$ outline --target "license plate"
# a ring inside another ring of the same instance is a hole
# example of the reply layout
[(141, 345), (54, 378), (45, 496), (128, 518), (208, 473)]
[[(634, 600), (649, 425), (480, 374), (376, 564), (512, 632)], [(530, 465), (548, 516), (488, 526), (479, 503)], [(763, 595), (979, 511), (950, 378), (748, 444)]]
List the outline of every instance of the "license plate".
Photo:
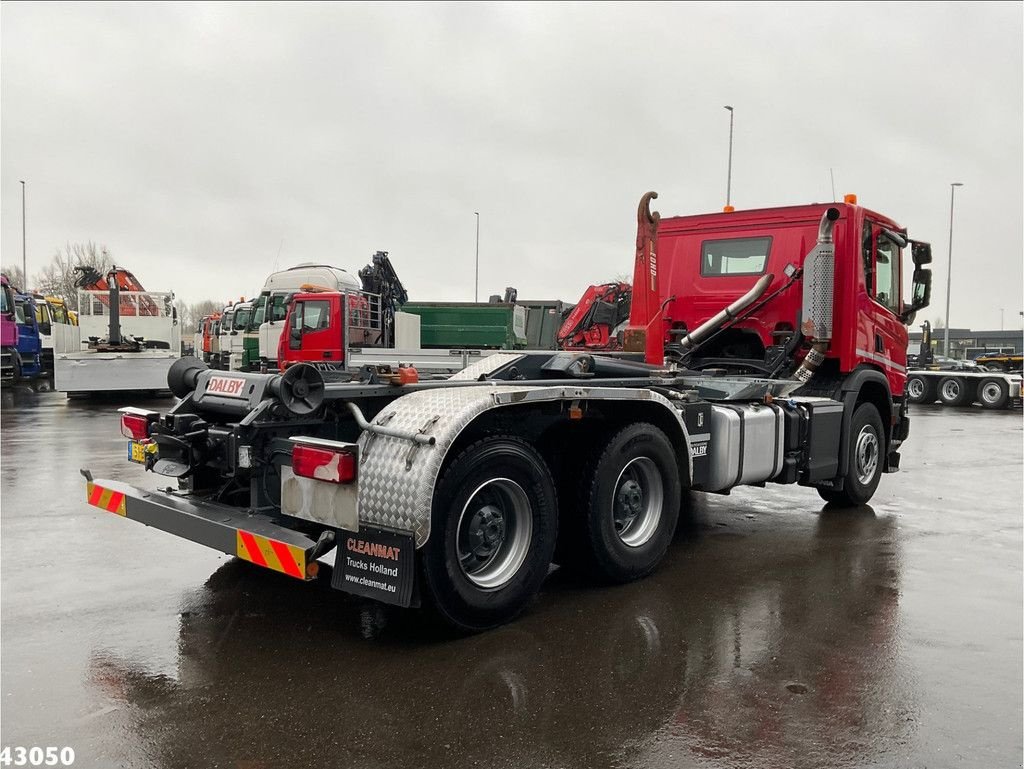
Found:
[(155, 444), (145, 444), (138, 441), (129, 440), (128, 445), (128, 457), (129, 461), (141, 464), (145, 464), (147, 453), (154, 452), (156, 447)]

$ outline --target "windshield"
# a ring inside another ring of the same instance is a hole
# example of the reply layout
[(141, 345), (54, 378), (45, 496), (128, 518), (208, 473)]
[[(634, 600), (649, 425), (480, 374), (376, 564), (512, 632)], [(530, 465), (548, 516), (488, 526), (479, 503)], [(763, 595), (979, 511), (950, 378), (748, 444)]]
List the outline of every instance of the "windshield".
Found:
[(246, 328), (249, 318), (251, 310), (248, 307), (237, 309), (234, 320), (234, 330), (242, 330)]
[(0, 294), (0, 312), (9, 313), (11, 310), (12, 299), (11, 294), (11, 289), (6, 285), (4, 285)]
[(68, 320), (65, 309), (65, 307), (58, 303), (52, 302), (48, 302), (51, 314), (55, 322), (62, 324), (67, 324)]
[(254, 329), (258, 328), (264, 321), (267, 300), (269, 296), (269, 293), (264, 293), (257, 299), (252, 317), (252, 323), (246, 328)]

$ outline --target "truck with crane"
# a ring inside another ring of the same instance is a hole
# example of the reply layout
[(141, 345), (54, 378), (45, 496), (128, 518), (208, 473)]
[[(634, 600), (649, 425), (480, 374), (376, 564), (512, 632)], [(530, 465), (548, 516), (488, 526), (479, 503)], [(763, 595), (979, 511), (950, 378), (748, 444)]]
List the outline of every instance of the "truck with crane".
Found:
[(78, 267), (78, 327), (73, 327), (63, 348), (54, 347), (54, 388), (71, 396), (122, 391), (145, 391), (154, 392), (166, 390), (166, 379), (170, 366), (180, 357), (181, 347), (180, 328), (173, 292), (148, 292), (130, 271), (114, 266), (105, 275), (91, 267)]
[[(284, 329), (279, 339), (276, 363), (281, 370), (297, 363), (306, 363), (324, 371), (354, 371), (369, 366), (411, 366), (424, 375), (454, 374), (481, 358), (486, 351), (457, 342), (497, 342), (499, 349), (502, 341), (525, 340), (526, 310), (510, 301), (481, 304), (453, 303), (423, 303), (409, 313), (408, 294), (391, 263), (387, 252), (378, 251), (359, 273), (364, 288), (357, 290), (347, 286), (338, 291), (307, 285), (303, 289), (286, 295)], [(522, 330), (517, 336), (513, 333), (514, 318), (519, 318)], [(430, 330), (424, 343), (423, 323)], [(442, 339), (451, 345), (435, 344)]]
[(559, 348), (565, 350), (584, 350), (608, 352), (622, 350), (622, 334), (629, 319), (631, 306), (632, 285), (621, 282), (614, 282), (589, 287), (576, 305), (567, 315), (556, 336), (556, 342)]
[(362, 285), (358, 279), (343, 269), (324, 264), (306, 262), (285, 270), (272, 273), (266, 280), (263, 289), (253, 301), (252, 311), (243, 338), (243, 370), (271, 370), (277, 368), (277, 355), (279, 339), (283, 329), (289, 296), (307, 287), (317, 290), (361, 290)]
[[(461, 632), (481, 631), (514, 619), (537, 594), (553, 562), (614, 584), (643, 578), (657, 568), (672, 541), (684, 489), (722, 494), (743, 485), (800, 484), (836, 505), (864, 505), (871, 499), (884, 473), (897, 471), (909, 424), (904, 394), (907, 325), (929, 300), (931, 250), (891, 219), (846, 198), (842, 204), (818, 204), (661, 219), (649, 206), (656, 194), (647, 192), (638, 205), (632, 305), (620, 355), (582, 351), (500, 351), (441, 381), (420, 381), (414, 368), (366, 367), (358, 371), (324, 372), (300, 362), (277, 374), (214, 372), (192, 357), (174, 363), (167, 384), (180, 399), (166, 414), (133, 407), (122, 408), (121, 429), (129, 444), (129, 458), (170, 482), (164, 491), (142, 490), (83, 471), (89, 504), (305, 581), (318, 577), (320, 561), (333, 552), (332, 588), (403, 607), (425, 605)], [(902, 300), (904, 253), (914, 262), (910, 301)]]

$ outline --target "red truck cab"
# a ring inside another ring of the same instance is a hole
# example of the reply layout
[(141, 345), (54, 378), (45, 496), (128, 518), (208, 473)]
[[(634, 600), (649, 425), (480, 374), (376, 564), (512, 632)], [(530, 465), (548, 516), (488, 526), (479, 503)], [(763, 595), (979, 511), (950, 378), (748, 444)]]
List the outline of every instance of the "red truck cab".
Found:
[[(672, 358), (681, 339), (745, 293), (764, 275), (772, 276), (758, 309), (706, 341), (687, 361), (687, 367), (701, 369), (717, 367), (748, 374), (769, 373), (773, 359), (800, 331), (802, 292), (799, 272), (807, 255), (815, 245), (822, 216), (830, 207), (839, 211), (833, 230), (835, 256), (832, 336), (818, 377), (836, 379), (865, 364), (885, 374), (891, 394), (902, 395), (906, 378), (908, 330), (914, 311), (927, 304), (931, 272), (920, 267), (931, 260), (928, 245), (910, 241), (905, 230), (889, 217), (858, 205), (853, 195), (840, 204), (820, 204), (664, 218), (656, 224), (656, 263), (662, 342), (667, 355)], [(903, 256), (912, 246), (915, 256), (915, 301), (903, 301)], [(631, 326), (647, 326), (643, 301), (634, 300)], [(635, 275), (634, 285), (651, 284)], [(799, 361), (799, 344), (793, 351)]]
[(285, 318), (285, 331), (281, 334), (278, 345), (278, 361), (281, 369), (298, 362), (317, 364), (318, 368), (344, 368), (345, 352), (349, 347), (363, 347), (379, 344), (378, 313), (365, 294), (324, 291), (296, 293), (290, 297)]
[[(884, 431), (884, 445), (875, 447), (887, 473), (899, 469), (899, 448), (910, 432), (905, 397), (908, 326), (930, 299), (931, 251), (927, 243), (912, 241), (893, 219), (858, 205), (855, 196), (846, 196), (843, 202), (664, 218), (649, 210), (656, 193), (647, 193), (640, 202), (630, 322), (623, 335), (626, 352), (643, 352), (648, 363), (662, 365), (667, 358), (683, 369), (705, 371), (717, 368), (730, 375), (796, 379), (805, 383), (798, 393), (826, 397), (843, 403), (842, 436), (865, 429), (852, 421), (863, 404), (871, 404)], [(861, 443), (842, 440), (838, 472), (830, 493), (837, 494), (856, 481), (850, 455)], [(910, 301), (903, 301), (903, 260), (908, 250), (914, 266)]]

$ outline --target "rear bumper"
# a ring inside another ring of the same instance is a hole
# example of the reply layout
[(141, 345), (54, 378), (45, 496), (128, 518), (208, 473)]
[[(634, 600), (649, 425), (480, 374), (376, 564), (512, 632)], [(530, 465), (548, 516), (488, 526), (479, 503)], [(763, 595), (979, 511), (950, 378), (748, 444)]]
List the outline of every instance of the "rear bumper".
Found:
[(317, 558), (333, 546), (333, 534), (328, 532), (317, 541), (298, 531), (282, 526), (266, 516), (246, 514), (232, 507), (204, 501), (193, 501), (173, 493), (142, 490), (119, 482), (92, 478), (87, 470), (82, 471), (87, 480), (86, 491), (88, 503), (101, 509), (288, 575), (301, 580), (315, 579), (318, 569)]

